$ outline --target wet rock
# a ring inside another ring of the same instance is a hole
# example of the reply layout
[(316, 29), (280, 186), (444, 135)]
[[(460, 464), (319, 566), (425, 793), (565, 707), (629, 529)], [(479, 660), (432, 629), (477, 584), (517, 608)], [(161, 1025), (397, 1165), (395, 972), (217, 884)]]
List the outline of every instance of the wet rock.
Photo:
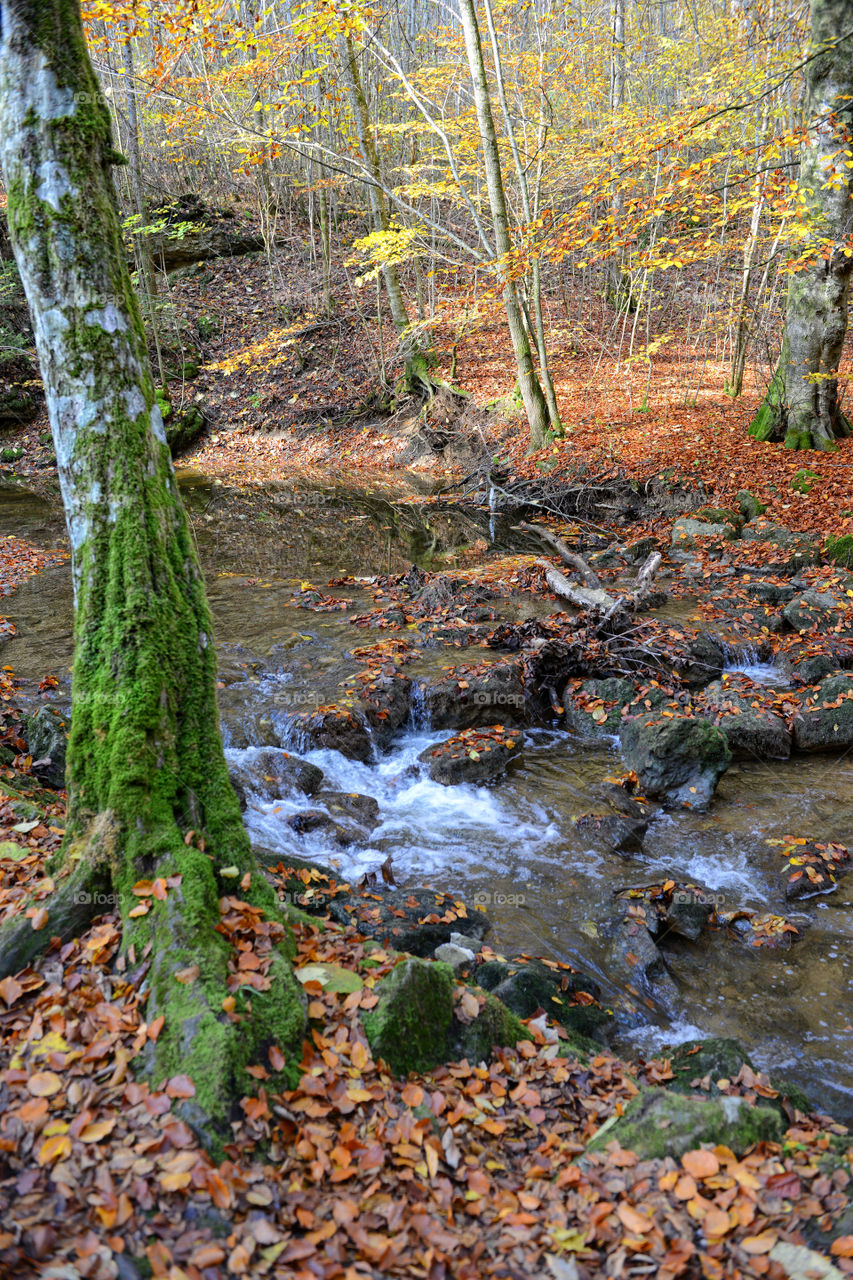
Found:
[(677, 989), (666, 967), (665, 960), (643, 921), (626, 916), (620, 912), (601, 930), (607, 939), (605, 967), (609, 978), (625, 989), (629, 997), (629, 1008), (636, 1008), (636, 1001), (651, 1002), (671, 1011), (676, 1007)]
[(361, 684), (360, 690), (359, 707), (364, 720), (377, 742), (384, 745), (402, 728), (409, 718), (411, 679), (396, 671), (392, 674), (383, 673), (372, 677), (369, 682)]
[(778, 663), (781, 676), (785, 681), (798, 685), (812, 685), (818, 683), (830, 674), (837, 673), (838, 664), (828, 653), (810, 654), (806, 649), (794, 647), (789, 649), (779, 657)]
[(383, 1059), (395, 1075), (404, 1076), (411, 1072), (426, 1072), (443, 1063), (463, 1058), (475, 1063), (488, 1059), (495, 1045), (510, 1045), (528, 1037), (527, 1031), (515, 1015), (492, 995), (456, 985), (451, 967), (438, 962), (429, 962), (409, 955), (375, 988), (380, 1000), (375, 1008), (362, 1015), (363, 1024), (374, 1055)]
[(832, 892), (836, 889), (838, 880), (853, 868), (848, 848), (836, 842), (799, 839), (787, 843), (781, 851), (787, 861), (782, 873), (786, 900), (797, 900)]
[(356, 709), (346, 706), (334, 705), (293, 716), (288, 725), (288, 736), (302, 749), (323, 748), (338, 751), (347, 758), (367, 764), (373, 757), (374, 751), (370, 728), (364, 715)]
[(30, 754), (33, 759), (32, 773), (45, 785), (58, 789), (64, 787), (67, 744), (67, 721), (58, 709), (49, 705), (42, 705), (25, 719), (25, 736)]
[(380, 821), (378, 804), (373, 797), (358, 794), (317, 790), (312, 797), (318, 808), (312, 808), (293, 815), (287, 819), (288, 825), (298, 833), (320, 832), (342, 847), (357, 843), (367, 843), (373, 831)]
[(690, 689), (700, 688), (721, 677), (725, 661), (723, 647), (715, 637), (706, 632), (699, 632), (690, 640), (682, 657), (675, 665), (682, 682)]
[[(471, 976), (478, 985), (490, 992), (521, 1018), (529, 1018), (541, 1010), (575, 1036), (600, 1039), (613, 1022), (612, 1013), (599, 1005), (600, 989), (593, 979), (566, 966), (552, 967), (541, 960), (520, 957), (510, 961), (490, 960), (477, 967)], [(589, 1049), (590, 1045), (576, 1047)]]
[(769, 558), (761, 557), (761, 568), (764, 572), (795, 573), (806, 566), (820, 563), (820, 549), (818, 543), (804, 535), (797, 534), (762, 517), (758, 517), (743, 526), (742, 541), (770, 545), (771, 551)]
[(625, 545), (623, 549), (623, 554), (628, 563), (640, 565), (654, 552), (660, 549), (658, 540), (651, 536), (645, 536)]
[(797, 750), (805, 752), (840, 751), (853, 745), (853, 675), (836, 675), (827, 677), (818, 685), (812, 700), (808, 698), (802, 703), (801, 710), (794, 718), (793, 725), (794, 744)]
[(451, 935), (463, 929), (466, 935), (482, 940), (490, 930), (491, 924), (485, 913), (479, 910), (468, 911), (464, 903), (446, 894), (424, 887), (397, 890), (365, 897), (357, 894), (330, 906), (330, 916), (334, 922), (343, 925), (355, 924), (361, 933), (395, 949), (423, 957), (432, 955), (438, 946), (451, 941)]
[(725, 736), (734, 758), (787, 759), (791, 751), (791, 734), (784, 720), (772, 710), (772, 703), (762, 691), (745, 681), (729, 680), (724, 678), (722, 682), (715, 682), (704, 690), (702, 696), (702, 707)]
[(618, 853), (624, 855), (632, 855), (642, 852), (643, 842), (648, 826), (648, 821), (617, 814), (584, 814), (574, 819), (573, 825), (594, 848), (606, 853)]
[(480, 784), (492, 781), (503, 775), (511, 763), (522, 757), (523, 735), (519, 730), (505, 730), (503, 725), (493, 725), (480, 730), (470, 729), (454, 735), (442, 743), (426, 748), (417, 759), (427, 767), (430, 779), (446, 786), (464, 783)]
[(783, 584), (770, 581), (750, 579), (741, 583), (741, 589), (745, 594), (766, 605), (773, 605), (784, 604), (792, 600), (796, 593), (795, 587), (789, 583)]
[(674, 1095), (665, 1089), (649, 1089), (642, 1092), (629, 1103), (623, 1114), (606, 1122), (588, 1145), (587, 1151), (603, 1151), (614, 1139), (625, 1149), (635, 1152), (641, 1160), (671, 1156), (677, 1158), (704, 1143), (727, 1146), (738, 1156), (744, 1155), (749, 1148), (761, 1141), (780, 1142), (786, 1127), (778, 1112), (763, 1106), (751, 1106), (745, 1098), (723, 1096), (710, 1100)]
[(229, 762), (229, 772), (232, 784), (244, 809), (249, 794), (255, 794), (265, 800), (280, 799), (295, 790), (311, 796), (322, 786), (324, 774), (317, 766), (296, 757), (281, 749), (265, 749), (257, 754), (250, 762), (239, 764)]
[(842, 604), (832, 593), (808, 590), (790, 600), (783, 611), (783, 616), (788, 626), (799, 632), (803, 632), (832, 627), (842, 616)]
[(522, 681), (521, 664), (516, 662), (505, 662), (492, 665), (481, 673), (461, 672), (440, 679), (419, 682), (419, 699), (426, 722), (434, 729), (474, 727), (492, 725), (497, 721), (506, 724), (522, 724), (527, 719), (526, 702)]
[(567, 689), (564, 694), (565, 714), (564, 720), (566, 727), (583, 736), (598, 737), (617, 735), (621, 725), (623, 708), (633, 703), (637, 697), (637, 689), (631, 682), (617, 677), (585, 680), (571, 693)]
[(729, 540), (737, 535), (729, 524), (725, 522), (712, 522), (681, 515), (674, 523), (671, 538), (672, 547), (678, 550), (685, 550), (702, 544), (709, 539), (722, 539)]
[(627, 889), (617, 894), (616, 901), (629, 919), (645, 925), (658, 944), (674, 934), (692, 941), (697, 941), (715, 911), (715, 897), (700, 886), (692, 884), (679, 884), (669, 880), (662, 883)]
[(724, 735), (706, 719), (696, 718), (673, 712), (666, 719), (660, 711), (624, 721), (621, 736), (621, 747), (626, 766), (637, 773), (640, 792), (654, 798), (662, 798), (670, 802), (698, 809), (707, 807), (719, 780), (731, 762), (731, 754)]

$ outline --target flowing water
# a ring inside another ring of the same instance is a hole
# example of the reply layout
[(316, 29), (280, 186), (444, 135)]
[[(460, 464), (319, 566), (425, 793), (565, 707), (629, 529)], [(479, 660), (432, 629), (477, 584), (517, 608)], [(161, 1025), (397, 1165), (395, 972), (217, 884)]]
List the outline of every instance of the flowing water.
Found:
[[(760, 1065), (781, 1069), (840, 1118), (853, 1119), (853, 960), (853, 874), (834, 893), (786, 910), (781, 892), (779, 852), (769, 841), (796, 834), (850, 843), (853, 758), (800, 757), (784, 763), (737, 762), (725, 773), (709, 812), (661, 814), (650, 827), (642, 855), (629, 859), (590, 850), (571, 818), (595, 807), (594, 791), (605, 777), (621, 771), (616, 740), (593, 744), (554, 729), (530, 730), (522, 761), (495, 787), (443, 787), (427, 778), (415, 763), (424, 747), (449, 735), (431, 730), (415, 698), (409, 726), (368, 766), (323, 749), (307, 753), (326, 773), (328, 787), (375, 796), (382, 820), (366, 844), (343, 849), (326, 845), (321, 834), (296, 835), (285, 820), (311, 802), (301, 795), (249, 805), (246, 822), (257, 844), (334, 864), (348, 879), (378, 868), (390, 856), (397, 882), (404, 887), (425, 883), (485, 906), (495, 926), (490, 944), (506, 955), (529, 952), (572, 962), (597, 976), (607, 999), (618, 996), (607, 971), (600, 926), (608, 917), (613, 889), (662, 880), (696, 881), (713, 891), (723, 910), (741, 908), (787, 914), (801, 931), (790, 950), (751, 948), (721, 932), (669, 947), (666, 955), (680, 995), (675, 1011), (646, 1010), (644, 1023), (624, 1032), (616, 1047), (658, 1051), (662, 1045), (702, 1034), (735, 1035)], [(239, 746), (265, 723), (280, 739), (292, 713), (335, 698), (340, 683), (359, 665), (348, 652), (389, 634), (352, 626), (343, 612), (317, 613), (292, 605), (299, 582), (404, 570), (414, 561), (427, 568), (447, 567), (488, 549), (536, 549), (518, 539), (500, 515), (446, 504), (412, 505), (397, 495), (322, 489), (231, 490), (189, 475), (183, 488), (204, 565), (219, 645), (224, 733), (234, 761), (250, 762), (258, 748)], [(4, 605), (19, 634), (4, 645), (3, 658), (29, 686), (46, 674), (55, 674), (66, 697), (71, 649), (71, 600), (68, 568), (45, 571), (19, 588)], [(64, 526), (58, 505), (0, 492), (0, 534), (18, 533), (41, 546), (60, 546)], [(416, 678), (472, 656), (459, 649), (428, 651), (406, 671)], [(729, 666), (769, 684), (779, 674), (755, 654), (734, 653)], [(541, 610), (533, 600), (506, 605), (505, 616)], [(330, 594), (371, 602), (357, 587), (329, 588)]]

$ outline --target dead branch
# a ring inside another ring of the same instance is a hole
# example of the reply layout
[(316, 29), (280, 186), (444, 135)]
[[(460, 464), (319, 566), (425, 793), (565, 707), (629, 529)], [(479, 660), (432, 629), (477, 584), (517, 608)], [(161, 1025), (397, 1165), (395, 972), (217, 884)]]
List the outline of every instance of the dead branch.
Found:
[(558, 554), (565, 564), (574, 569), (580, 576), (586, 587), (593, 589), (601, 589), (601, 582), (583, 558), (578, 554), (571, 551), (564, 541), (541, 526), (521, 521), (516, 527), (524, 531), (535, 533)]

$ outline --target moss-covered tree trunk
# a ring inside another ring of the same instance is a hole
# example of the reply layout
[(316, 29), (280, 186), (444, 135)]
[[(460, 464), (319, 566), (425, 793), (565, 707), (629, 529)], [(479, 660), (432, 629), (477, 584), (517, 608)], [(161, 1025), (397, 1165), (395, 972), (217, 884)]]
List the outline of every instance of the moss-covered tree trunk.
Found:
[[(120, 236), (111, 166), (122, 159), (111, 147), (109, 117), (84, 45), (78, 0), (3, 0), (0, 45), (0, 152), (13, 248), (30, 305), (50, 416), (70, 539), (75, 600), (75, 650), (68, 766), (69, 822), (45, 927), (37, 932), (25, 918), (0, 933), (0, 972), (20, 968), (51, 941), (81, 927), (91, 894), (110, 883), (121, 907), (125, 947), (135, 943), (137, 959), (151, 942), (147, 1018), (166, 1020), (142, 1067), (154, 1078), (185, 1071), (195, 1081), (196, 1098), (185, 1104), (188, 1119), (209, 1133), (225, 1118), (235, 1092), (251, 1084), (244, 1068), (275, 1042), (294, 1064), (304, 1021), (302, 1002), (286, 956), (289, 938), (278, 914), (275, 895), (255, 865), (226, 768), (218, 726), (211, 620), (191, 533), (178, 491), (154, 388), (140, 312), (132, 290)], [(270, 984), (259, 991), (227, 982), (233, 947), (220, 930), (220, 899), (228, 895), (256, 907), (256, 951), (271, 953)], [(158, 894), (140, 899), (133, 885), (159, 878)]]
[(850, 433), (851, 427), (842, 412), (838, 392), (838, 373), (846, 329), (850, 278), (853, 267), (853, 169), (848, 168), (853, 120), (853, 3), (849, 0), (812, 0), (810, 54), (818, 53), (806, 66), (808, 135), (802, 147), (800, 183), (814, 255), (808, 266), (789, 275), (785, 333), (781, 356), (767, 396), (750, 427), (750, 434), (761, 440), (783, 439), (787, 448), (832, 450), (836, 438)]

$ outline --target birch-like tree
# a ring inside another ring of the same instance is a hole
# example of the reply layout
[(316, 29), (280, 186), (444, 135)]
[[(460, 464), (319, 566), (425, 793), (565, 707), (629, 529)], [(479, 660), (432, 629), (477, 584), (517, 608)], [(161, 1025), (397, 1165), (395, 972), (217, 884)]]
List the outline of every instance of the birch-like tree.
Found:
[[(69, 826), (53, 871), (56, 887), (39, 928), (23, 912), (0, 931), (0, 973), (16, 972), (58, 936), (66, 940), (102, 910), (99, 894), (115, 894), (123, 920), (123, 946), (148, 959), (146, 1017), (165, 1019), (158, 1039), (149, 1041), (139, 1069), (155, 1081), (180, 1072), (194, 1080), (196, 1097), (182, 1104), (187, 1121), (213, 1139), (236, 1096), (252, 1087), (246, 1071), (274, 1043), (284, 1052), (292, 1080), (304, 1025), (303, 1001), (288, 960), (289, 935), (274, 892), (256, 866), (228, 775), (218, 727), (212, 623), (190, 528), (180, 499), (157, 401), (141, 319), (121, 240), (111, 166), (124, 160), (112, 147), (109, 114), (87, 55), (78, 0), (3, 0), (0, 41), (0, 152), (12, 243), (31, 311), (51, 423), (71, 544), (75, 610), (75, 649), (67, 774)], [(246, 922), (269, 973), (263, 990), (237, 985), (236, 951), (220, 926), (220, 902)]]

